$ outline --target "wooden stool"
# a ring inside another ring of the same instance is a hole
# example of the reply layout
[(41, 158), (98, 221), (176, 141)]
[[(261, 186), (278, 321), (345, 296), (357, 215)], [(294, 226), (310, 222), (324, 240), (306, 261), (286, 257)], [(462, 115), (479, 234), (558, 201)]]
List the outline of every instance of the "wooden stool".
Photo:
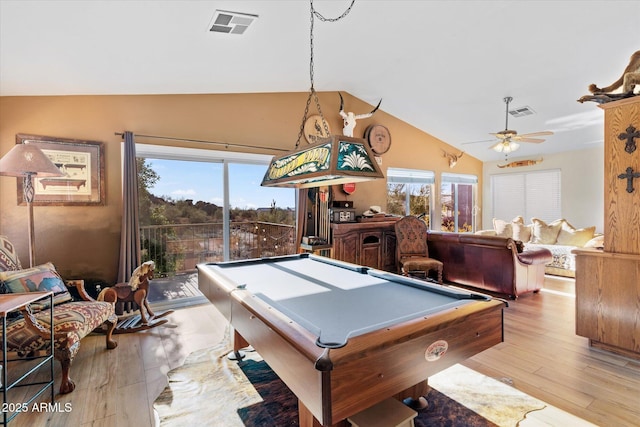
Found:
[(417, 412), (413, 410), (401, 402), (393, 398), (389, 398), (347, 419), (354, 427), (414, 427), (414, 423), (413, 419), (417, 416)]

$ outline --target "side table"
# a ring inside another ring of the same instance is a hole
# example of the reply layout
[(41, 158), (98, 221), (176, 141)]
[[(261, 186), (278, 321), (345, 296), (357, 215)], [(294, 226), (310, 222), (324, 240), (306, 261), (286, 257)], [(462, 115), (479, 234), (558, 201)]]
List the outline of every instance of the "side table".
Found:
[[(54, 400), (54, 348), (53, 344), (54, 334), (53, 311), (53, 292), (28, 292), (30, 293), (0, 294), (0, 315), (2, 319), (2, 353), (1, 380), (0, 389), (2, 393), (2, 420), (0, 424), (5, 426), (22, 411), (27, 408), (50, 387), (51, 393), (51, 404)], [(9, 312), (16, 311), (29, 304), (44, 298), (49, 298), (50, 314), (50, 335), (51, 339), (49, 354), (39, 357), (40, 361), (29, 369), (22, 375), (9, 383), (8, 372), (8, 364), (17, 360), (8, 361), (6, 336), (7, 332), (7, 316)], [(23, 402), (8, 402), (8, 391), (16, 386), (41, 385), (40, 389)], [(49, 379), (45, 381), (25, 384), (21, 384), (27, 377), (49, 363)]]

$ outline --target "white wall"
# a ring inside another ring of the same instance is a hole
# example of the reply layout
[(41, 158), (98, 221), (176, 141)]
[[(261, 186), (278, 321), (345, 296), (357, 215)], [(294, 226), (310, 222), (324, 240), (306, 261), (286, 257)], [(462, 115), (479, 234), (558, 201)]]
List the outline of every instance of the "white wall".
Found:
[[(482, 229), (491, 229), (493, 217), (490, 184), (490, 175), (551, 169), (561, 169), (561, 178), (562, 216), (576, 228), (582, 228), (596, 225), (596, 232), (602, 233), (604, 225), (604, 146), (600, 145), (589, 149), (546, 155), (538, 165), (515, 168), (498, 168), (496, 164), (502, 164), (506, 162), (485, 162), (483, 166), (483, 196)], [(524, 158), (514, 158), (509, 158), (509, 161), (525, 160)], [(530, 223), (530, 218), (525, 218), (525, 223)], [(509, 220), (512, 218), (499, 218), (505, 220)]]

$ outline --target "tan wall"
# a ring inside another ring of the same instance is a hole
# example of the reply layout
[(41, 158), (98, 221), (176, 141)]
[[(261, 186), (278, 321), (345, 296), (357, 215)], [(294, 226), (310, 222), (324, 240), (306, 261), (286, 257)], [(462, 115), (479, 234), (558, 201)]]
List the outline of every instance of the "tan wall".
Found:
[[(121, 218), (120, 186), (120, 156), (121, 138), (113, 133), (128, 130), (133, 133), (293, 149), (297, 138), (308, 93), (278, 93), (273, 94), (160, 95), (122, 96), (0, 97), (0, 155), (4, 155), (15, 142), (15, 134), (20, 133), (100, 141), (105, 142), (106, 181), (106, 204), (102, 206), (38, 206), (34, 208), (37, 263), (52, 261), (65, 278), (97, 278), (112, 282), (116, 280)], [(382, 169), (385, 174), (388, 167), (416, 168), (435, 171), (437, 178), (442, 171), (451, 171), (441, 149), (453, 152), (454, 148), (384, 112), (384, 100), (381, 108), (373, 117), (358, 122), (353, 136), (361, 137), (366, 127), (373, 123), (384, 124), (392, 135), (392, 147), (383, 157)], [(27, 207), (17, 205), (16, 178), (0, 177), (0, 234), (7, 235), (16, 245), (23, 263), (28, 265)], [(386, 180), (358, 183), (356, 192), (352, 196), (336, 191), (335, 200), (352, 199), (358, 214), (372, 205), (386, 206)], [(338, 114), (339, 98), (336, 92), (319, 93), (320, 104), (333, 133), (342, 134), (342, 121)], [(482, 180), (482, 162), (465, 155), (453, 171), (476, 175)], [(372, 106), (343, 92), (345, 110), (360, 113), (371, 111)], [(170, 142), (185, 147), (221, 149), (218, 145)], [(139, 138), (137, 143), (170, 144), (166, 141)]]

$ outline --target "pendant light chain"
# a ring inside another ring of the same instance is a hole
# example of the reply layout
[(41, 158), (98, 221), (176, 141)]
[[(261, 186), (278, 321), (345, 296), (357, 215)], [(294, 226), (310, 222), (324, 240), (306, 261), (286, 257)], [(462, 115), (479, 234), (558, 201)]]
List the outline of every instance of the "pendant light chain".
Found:
[(315, 16), (322, 22), (335, 22), (347, 16), (350, 12), (356, 0), (352, 0), (348, 8), (337, 18), (327, 18), (315, 10), (313, 4), (313, 0), (310, 0), (310, 68), (310, 92), (307, 100), (301, 125), (295, 148), (298, 148), (304, 132), (304, 126), (307, 119), (312, 98), (314, 99), (316, 107), (321, 118), (326, 135), (330, 135), (328, 125), (322, 113), (320, 103), (314, 85), (314, 33), (313, 35)]

